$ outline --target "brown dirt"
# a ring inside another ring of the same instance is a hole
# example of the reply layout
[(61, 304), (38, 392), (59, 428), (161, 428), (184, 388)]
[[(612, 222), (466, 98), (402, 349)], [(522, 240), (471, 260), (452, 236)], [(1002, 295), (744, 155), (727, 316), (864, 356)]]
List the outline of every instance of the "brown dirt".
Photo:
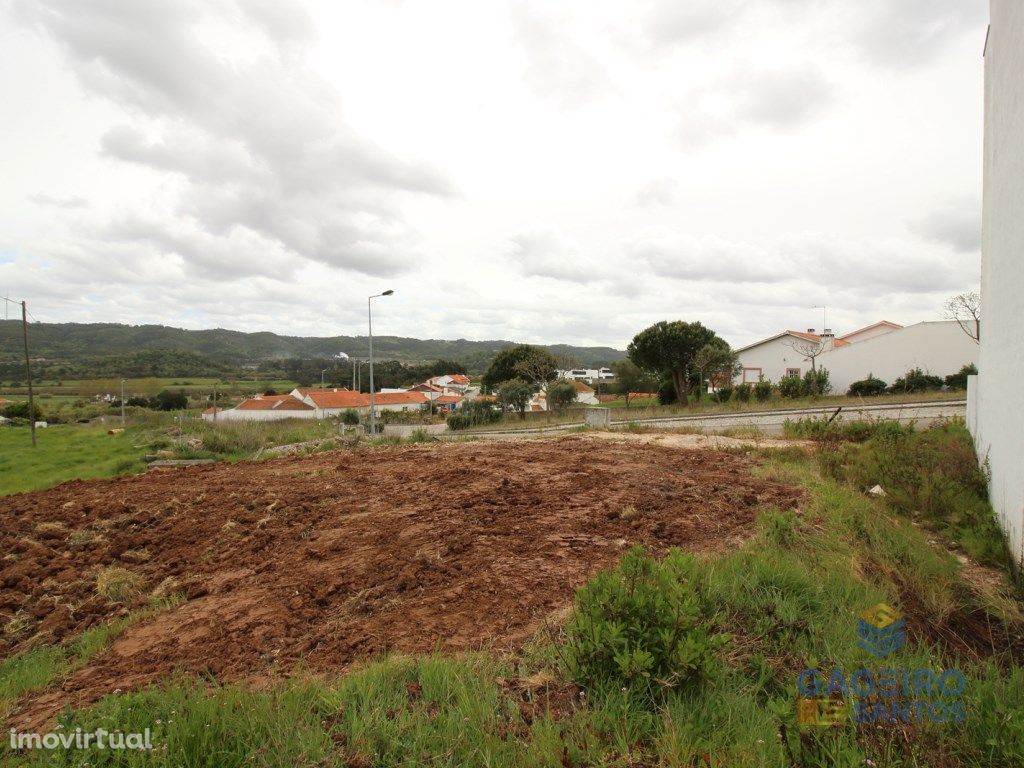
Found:
[[(134, 689), (177, 671), (257, 685), (301, 667), (315, 673), (338, 671), (355, 661), (383, 653), (513, 647), (533, 633), (594, 571), (615, 564), (627, 544), (641, 543), (659, 552), (673, 545), (693, 550), (722, 549), (747, 536), (759, 508), (795, 506), (801, 496), (799, 489), (750, 476), (751, 458), (733, 453), (571, 437), (528, 444), (479, 442), (347, 451), (258, 462), (206, 465), (114, 480), (71, 482), (50, 490), (0, 499), (0, 624), (20, 628), (0, 641), (0, 658), (38, 642), (59, 642), (140, 604), (153, 592), (186, 591), (188, 600), (176, 608), (131, 627), (108, 649), (54, 690), (25, 703), (15, 721), (40, 723), (66, 703), (83, 704), (117, 689)], [(129, 569), (145, 579), (144, 593), (130, 606), (111, 605), (95, 593), (97, 571), (111, 565)]]

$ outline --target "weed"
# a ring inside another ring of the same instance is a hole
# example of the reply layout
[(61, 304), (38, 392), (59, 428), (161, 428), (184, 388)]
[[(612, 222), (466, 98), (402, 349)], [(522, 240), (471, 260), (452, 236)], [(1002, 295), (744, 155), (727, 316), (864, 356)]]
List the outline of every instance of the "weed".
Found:
[(143, 592), (144, 580), (140, 575), (122, 567), (110, 566), (99, 570), (96, 577), (96, 593), (110, 603), (131, 603)]

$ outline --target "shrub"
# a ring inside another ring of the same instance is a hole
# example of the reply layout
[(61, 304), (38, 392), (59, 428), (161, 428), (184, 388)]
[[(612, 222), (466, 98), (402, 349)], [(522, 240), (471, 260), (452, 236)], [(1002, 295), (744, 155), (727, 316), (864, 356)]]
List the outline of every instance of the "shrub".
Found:
[(763, 379), (754, 384), (754, 395), (757, 401), (766, 401), (770, 399), (772, 395), (773, 387), (770, 380)]
[(789, 375), (782, 378), (779, 383), (780, 394), (786, 398), (795, 398), (800, 397), (803, 393), (803, 381), (799, 376), (793, 375)]
[(963, 366), (959, 372), (949, 375), (945, 377), (945, 386), (951, 389), (958, 389), (962, 390), (967, 388), (967, 377), (978, 373), (977, 367), (972, 363)]
[(902, 377), (896, 379), (890, 387), (890, 392), (897, 393), (907, 393), (940, 390), (944, 383), (941, 377), (923, 373), (922, 368), (916, 368), (909, 371)]
[(615, 570), (602, 572), (577, 592), (574, 615), (567, 627), (567, 662), (571, 676), (578, 684), (588, 687), (616, 686), (653, 699), (665, 691), (697, 681), (709, 670), (715, 651), (727, 640), (723, 635), (709, 633), (703, 624), (703, 613), (699, 590), (696, 583), (697, 563), (692, 556), (673, 549), (661, 563), (648, 556), (641, 547), (634, 547)]
[(829, 378), (829, 371), (825, 368), (817, 368), (815, 371), (809, 370), (804, 374), (802, 385), (802, 395), (826, 395), (830, 393), (832, 388)]
[(677, 402), (677, 396), (673, 382), (668, 378), (659, 384), (657, 395), (658, 401), (660, 405), (669, 405)]
[(747, 402), (750, 400), (753, 388), (750, 383), (743, 383), (736, 386), (734, 392), (736, 399), (741, 402)]
[[(29, 419), (29, 402), (25, 400), (10, 403), (3, 408), (0, 414), (9, 419)], [(39, 405), (35, 403), (34, 407), (35, 417), (37, 421), (42, 419), (42, 411)]]
[(449, 429), (454, 430), (466, 429), (472, 426), (494, 423), (501, 419), (501, 412), (489, 402), (474, 400), (467, 403), (458, 411), (451, 414), (446, 418)]
[(920, 432), (900, 428), (877, 431), (872, 439), (860, 446), (851, 446), (845, 465), (845, 477), (863, 490), (878, 484), (886, 491), (887, 502), (899, 512), (921, 518), (933, 527), (947, 534), (980, 562), (996, 565), (1008, 565), (1009, 557), (1001, 531), (987, 498), (987, 480), (977, 461), (972, 440), (962, 423), (950, 423)]
[(344, 425), (358, 425), (360, 421), (358, 412), (354, 409), (349, 408), (345, 410), (342, 414), (341, 420)]
[(732, 396), (734, 391), (731, 386), (727, 386), (721, 387), (715, 392), (715, 397), (719, 403), (723, 403), (728, 402)]
[(886, 389), (887, 383), (873, 376), (873, 373), (869, 373), (868, 377), (862, 380), (856, 381), (851, 384), (847, 392), (848, 396), (876, 396), (882, 394)]

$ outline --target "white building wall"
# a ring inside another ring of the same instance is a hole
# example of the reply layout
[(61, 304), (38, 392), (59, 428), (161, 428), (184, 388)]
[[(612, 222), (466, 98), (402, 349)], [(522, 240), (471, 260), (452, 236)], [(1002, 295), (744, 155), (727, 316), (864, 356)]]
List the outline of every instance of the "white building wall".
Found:
[[(302, 411), (246, 410), (229, 409), (218, 412), (216, 421), (278, 421), (288, 419), (310, 419), (317, 418), (317, 413), (313, 411)], [(213, 420), (211, 415), (203, 417)]]
[(1024, 4), (1019, 0), (991, 0), (989, 33), (985, 58), (985, 127), (981, 294), (983, 314), (974, 437), (980, 459), (987, 462), (991, 474), (990, 499), (1010, 539), (1010, 545), (1018, 563), (1024, 562), (1024, 409), (1022, 405), (1021, 380), (1024, 375), (1024, 332), (1021, 311), (1024, 288), (1024, 112)]
[(851, 344), (863, 342), (886, 334), (899, 329), (896, 329), (888, 325), (878, 325), (865, 330), (848, 334), (841, 338)]
[(828, 369), (834, 394), (845, 394), (852, 382), (867, 378), (869, 373), (889, 384), (912, 368), (920, 368), (926, 373), (943, 377), (957, 372), (968, 363), (978, 364), (979, 346), (970, 339), (955, 321), (935, 321), (919, 323), (843, 347), (838, 347), (823, 353), (817, 359), (817, 365)]
[(789, 335), (757, 345), (739, 353), (739, 360), (743, 367), (748, 370), (737, 377), (736, 383), (754, 383), (758, 381), (756, 369), (760, 369), (764, 379), (776, 384), (786, 375), (786, 370), (790, 368), (799, 369), (799, 375), (810, 369), (810, 362), (801, 354), (794, 349), (793, 345), (802, 343), (797, 339)]

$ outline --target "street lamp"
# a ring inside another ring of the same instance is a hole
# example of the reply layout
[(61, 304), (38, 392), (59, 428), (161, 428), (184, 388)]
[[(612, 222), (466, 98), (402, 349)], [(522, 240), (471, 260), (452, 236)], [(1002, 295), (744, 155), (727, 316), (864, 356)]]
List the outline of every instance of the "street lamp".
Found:
[(328, 369), (323, 369), (321, 372), (321, 389), (322, 391), (325, 387), (324, 382), (324, 376), (327, 370), (330, 370)]
[(389, 296), (393, 294), (393, 290), (389, 289), (380, 294), (374, 295), (368, 297), (368, 329), (369, 333), (368, 337), (369, 347), (369, 399), (370, 421), (370, 432), (371, 436), (376, 435), (376, 422), (373, 371), (373, 354), (372, 331), (372, 299), (385, 296)]

